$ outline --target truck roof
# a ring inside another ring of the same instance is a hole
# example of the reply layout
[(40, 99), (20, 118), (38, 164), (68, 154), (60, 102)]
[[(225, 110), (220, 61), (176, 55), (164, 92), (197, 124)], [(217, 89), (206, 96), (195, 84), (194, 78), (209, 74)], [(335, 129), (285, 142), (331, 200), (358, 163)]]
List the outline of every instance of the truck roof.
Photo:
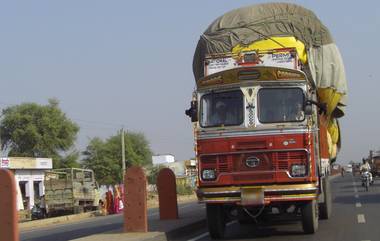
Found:
[(197, 82), (197, 86), (198, 90), (215, 88), (217, 86), (219, 87), (224, 86), (228, 87), (236, 85), (237, 86), (244, 85), (245, 83), (260, 82), (272, 83), (277, 82), (301, 82), (308, 82), (311, 86), (315, 88), (314, 82), (308, 80), (304, 72), (298, 70), (283, 68), (263, 66), (255, 66), (253, 67), (241, 67), (230, 69), (213, 74), (200, 79)]

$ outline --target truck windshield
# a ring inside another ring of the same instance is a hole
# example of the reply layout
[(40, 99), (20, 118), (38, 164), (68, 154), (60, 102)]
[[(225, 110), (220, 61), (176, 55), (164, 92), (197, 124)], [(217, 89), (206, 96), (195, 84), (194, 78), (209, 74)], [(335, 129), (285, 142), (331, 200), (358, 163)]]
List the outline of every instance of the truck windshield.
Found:
[(304, 97), (303, 90), (300, 88), (261, 88), (258, 93), (258, 115), (260, 123), (268, 123), (291, 122), (299, 122), (304, 120), (304, 113), (303, 109)]
[(201, 116), (200, 125), (203, 127), (228, 126), (241, 125), (243, 122), (243, 93), (239, 90), (226, 92), (214, 93), (207, 94), (202, 96), (201, 101)]

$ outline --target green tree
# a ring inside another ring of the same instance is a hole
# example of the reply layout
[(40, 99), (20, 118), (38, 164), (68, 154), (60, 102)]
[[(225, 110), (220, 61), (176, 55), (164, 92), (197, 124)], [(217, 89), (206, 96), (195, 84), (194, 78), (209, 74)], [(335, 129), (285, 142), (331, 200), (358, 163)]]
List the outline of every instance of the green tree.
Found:
[(8, 151), (8, 156), (48, 157), (53, 158), (54, 164), (60, 166), (60, 161), (65, 159), (65, 152), (71, 149), (78, 133), (79, 127), (75, 123), (66, 117), (65, 113), (62, 112), (56, 99), (50, 99), (48, 105), (41, 105), (34, 103), (25, 103), (18, 105), (8, 107), (2, 111), (2, 119), (0, 124), (0, 128), (2, 144), (2, 149)]
[(77, 150), (73, 150), (60, 157), (54, 164), (54, 168), (81, 168), (81, 166), (79, 162), (78, 163), (80, 156), (80, 152)]
[(149, 173), (147, 177), (147, 180), (149, 184), (155, 184), (157, 183), (157, 179), (159, 171), (164, 168), (166, 167), (163, 165), (153, 165), (155, 166), (150, 166), (148, 169), (148, 173)]
[[(83, 153), (84, 157), (82, 163), (84, 167), (94, 170), (96, 178), (100, 184), (113, 184), (122, 182), (122, 166), (121, 159), (122, 161), (121, 134), (112, 136), (105, 140), (103, 140), (97, 137), (91, 139), (86, 149)], [(152, 152), (149, 146), (149, 143), (142, 133), (128, 132), (125, 136), (126, 166), (128, 167), (133, 165), (144, 166), (151, 164), (151, 160)]]

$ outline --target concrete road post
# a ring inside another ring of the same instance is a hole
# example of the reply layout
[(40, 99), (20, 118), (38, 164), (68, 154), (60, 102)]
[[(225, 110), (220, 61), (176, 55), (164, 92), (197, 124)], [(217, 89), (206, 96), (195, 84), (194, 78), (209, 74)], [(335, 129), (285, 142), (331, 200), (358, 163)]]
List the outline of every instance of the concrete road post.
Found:
[(0, 169), (0, 241), (19, 241), (18, 220), (17, 208), (16, 203), (17, 203), (16, 196), (16, 186), (14, 175), (8, 170), (4, 169)]
[(178, 205), (177, 200), (176, 183), (176, 179), (175, 175), (171, 169), (167, 168), (160, 169), (157, 179), (157, 186), (159, 198), (159, 211), (161, 220), (174, 219), (178, 219)]
[(125, 188), (125, 196), (124, 219), (124, 232), (148, 232), (147, 211), (147, 180), (143, 170), (141, 167), (129, 167), (126, 173), (124, 182)]

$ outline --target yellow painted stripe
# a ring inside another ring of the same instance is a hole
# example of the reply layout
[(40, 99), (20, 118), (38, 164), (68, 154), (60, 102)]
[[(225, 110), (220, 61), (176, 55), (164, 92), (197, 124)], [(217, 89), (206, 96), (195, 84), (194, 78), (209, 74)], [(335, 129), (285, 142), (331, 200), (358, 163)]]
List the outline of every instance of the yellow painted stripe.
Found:
[(290, 184), (286, 185), (272, 185), (264, 186), (266, 185), (254, 186), (236, 186), (216, 187), (197, 188), (203, 192), (222, 192), (239, 191), (243, 188), (262, 189), (265, 191), (268, 190), (280, 190), (278, 191), (289, 189), (295, 190), (298, 189), (304, 189), (317, 188), (316, 184)]

